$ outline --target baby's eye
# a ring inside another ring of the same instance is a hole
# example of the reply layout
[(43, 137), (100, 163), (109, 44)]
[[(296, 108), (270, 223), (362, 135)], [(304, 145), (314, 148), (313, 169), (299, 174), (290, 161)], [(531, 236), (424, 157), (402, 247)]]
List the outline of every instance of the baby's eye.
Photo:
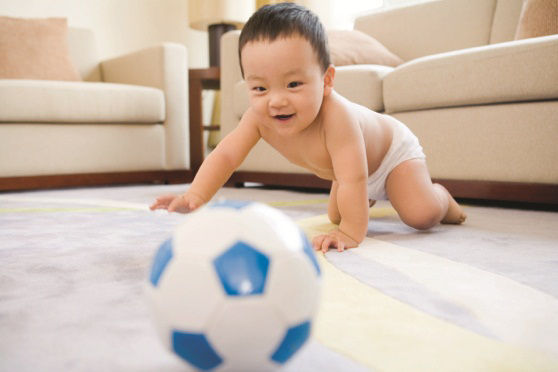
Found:
[(252, 90), (258, 92), (264, 92), (266, 89), (264, 87), (258, 86), (257, 87), (253, 87)]
[(288, 84), (288, 88), (294, 88), (298, 87), (302, 85), (302, 82), (298, 82), (294, 81), (296, 82), (291, 82)]

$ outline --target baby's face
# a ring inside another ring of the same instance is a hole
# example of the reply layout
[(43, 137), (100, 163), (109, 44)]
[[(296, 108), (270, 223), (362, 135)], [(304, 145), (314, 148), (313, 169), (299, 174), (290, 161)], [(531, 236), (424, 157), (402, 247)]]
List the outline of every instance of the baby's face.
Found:
[(328, 92), (324, 87), (324, 75), (318, 62), (317, 57), (309, 42), (300, 36), (295, 35), (287, 38), (280, 38), (273, 41), (257, 41), (247, 43), (241, 51), (241, 61), (249, 91), (251, 108), (264, 118), (264, 124), (284, 135), (295, 134), (300, 132), (314, 122), (320, 110), (324, 95)]

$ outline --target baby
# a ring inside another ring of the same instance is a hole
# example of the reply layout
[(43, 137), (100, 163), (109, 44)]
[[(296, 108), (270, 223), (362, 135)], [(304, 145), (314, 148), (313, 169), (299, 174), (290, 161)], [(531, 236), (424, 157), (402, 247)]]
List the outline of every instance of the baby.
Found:
[(317, 16), (301, 6), (289, 2), (275, 5), (262, 7), (248, 21), (240, 34), (239, 53), (242, 73), (249, 90), (250, 106), (234, 130), (226, 136), (204, 161), (190, 187), (183, 195), (165, 195), (158, 198), (150, 208), (181, 212), (193, 211), (209, 201), (242, 162), (253, 147), (262, 138), (290, 161), (311, 171), (319, 177), (332, 181), (328, 209), (329, 219), (339, 227), (313, 239), (313, 247), (324, 252), (334, 247), (340, 251), (357, 246), (364, 238), (368, 229), (369, 203), (388, 198), (404, 223), (416, 229), (428, 229), (439, 223), (462, 223), (466, 217), (461, 208), (443, 186), (432, 183), (426, 164), (424, 154), (418, 140), (406, 126), (392, 117), (380, 114), (345, 99), (333, 89), (335, 69), (330, 60), (325, 32)]

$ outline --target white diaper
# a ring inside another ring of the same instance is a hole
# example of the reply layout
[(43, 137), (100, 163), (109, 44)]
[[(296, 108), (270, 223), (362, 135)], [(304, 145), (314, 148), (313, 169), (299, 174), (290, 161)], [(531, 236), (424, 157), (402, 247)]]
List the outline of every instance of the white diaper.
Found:
[(388, 198), (386, 193), (385, 184), (387, 177), (396, 166), (407, 160), (419, 158), (424, 159), (425, 155), (417, 137), (403, 124), (395, 119), (393, 130), (393, 135), (392, 142), (389, 149), (377, 170), (373, 174), (369, 176), (367, 184), (368, 198), (372, 200), (387, 200)]

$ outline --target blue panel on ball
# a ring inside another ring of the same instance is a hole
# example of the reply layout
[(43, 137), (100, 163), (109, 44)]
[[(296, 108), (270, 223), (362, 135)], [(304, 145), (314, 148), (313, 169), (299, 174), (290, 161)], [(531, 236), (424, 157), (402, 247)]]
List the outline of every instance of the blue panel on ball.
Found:
[(317, 275), (319, 276), (321, 275), (321, 271), (315, 255), (314, 251), (310, 242), (304, 233), (301, 230), (301, 234), (303, 242), (303, 248), (304, 252), (308, 257), (312, 263), (315, 268)]
[(165, 268), (173, 256), (172, 245), (172, 239), (167, 239), (159, 248), (154, 258), (151, 270), (150, 276), (150, 280), (153, 286), (157, 286), (161, 276)]
[(207, 370), (215, 368), (223, 362), (223, 359), (217, 354), (203, 334), (199, 334), (176, 331), (173, 331), (172, 336), (172, 346), (175, 353), (183, 359), (195, 367), (202, 370)]
[(308, 339), (310, 335), (311, 327), (310, 321), (306, 321), (296, 326), (289, 328), (284, 338), (276, 350), (271, 357), (272, 360), (278, 363), (283, 364), (289, 360), (304, 344)]
[(248, 205), (252, 204), (253, 203), (249, 201), (229, 200), (221, 200), (223, 201), (218, 201), (207, 206), (210, 208), (228, 208), (240, 210)]
[(264, 290), (269, 264), (269, 258), (265, 255), (244, 242), (239, 241), (214, 260), (214, 266), (227, 295), (234, 296), (245, 296), (262, 294)]

